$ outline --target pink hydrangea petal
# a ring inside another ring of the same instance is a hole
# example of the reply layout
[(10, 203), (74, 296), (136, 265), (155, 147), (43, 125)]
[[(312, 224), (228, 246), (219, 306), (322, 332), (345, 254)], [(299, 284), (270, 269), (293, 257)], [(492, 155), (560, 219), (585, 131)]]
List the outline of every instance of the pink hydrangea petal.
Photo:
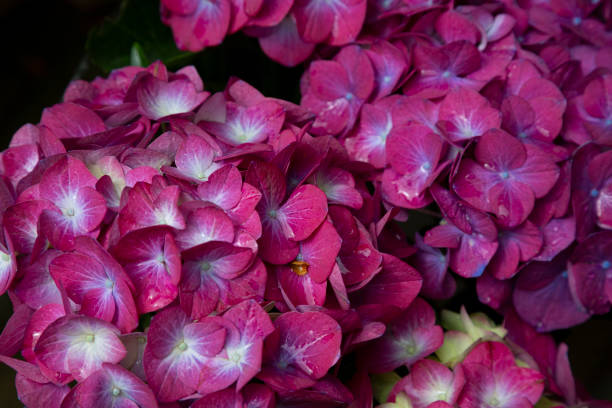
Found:
[(264, 365), (258, 377), (273, 389), (288, 390), (293, 390), (314, 384), (315, 380), (324, 376), (331, 366), (335, 364), (340, 355), (341, 330), (337, 322), (330, 317), (320, 312), (287, 312), (274, 321), (274, 325), (277, 330), (266, 339), (264, 349)]
[(175, 41), (180, 49), (196, 52), (202, 50), (204, 47), (217, 45), (221, 43), (229, 28), (230, 18), (230, 5), (228, 1), (224, 0), (217, 0), (219, 1), (199, 2), (194, 12), (186, 15), (173, 14), (168, 18), (168, 23), (173, 30)]
[(196, 135), (189, 135), (178, 148), (175, 159), (176, 167), (187, 176), (199, 181), (206, 180), (215, 169), (212, 162), (215, 154), (214, 149), (202, 138)]
[(225, 342), (226, 330), (215, 318), (207, 318), (192, 324), (186, 314), (179, 308), (174, 307), (165, 309), (154, 318), (147, 334), (147, 344), (144, 355), (144, 366), (149, 384), (160, 402), (171, 402), (194, 393), (200, 383), (200, 374), (206, 358), (214, 356), (220, 352)]
[(59, 408), (64, 399), (71, 389), (66, 385), (57, 385), (49, 382), (47, 383), (39, 383), (31, 380), (21, 374), (17, 374), (15, 381), (15, 386), (20, 402), (29, 407), (36, 408)]
[(527, 152), (522, 143), (508, 134), (500, 130), (492, 130), (485, 133), (477, 145), (475, 155), (478, 162), (492, 171), (506, 171), (521, 168), (527, 159)]
[(41, 120), (41, 124), (50, 130), (56, 138), (61, 139), (78, 138), (88, 136), (96, 133), (105, 131), (106, 127), (101, 118), (88, 108), (71, 102), (67, 102), (58, 104), (44, 110)]
[(189, 80), (179, 79), (169, 82), (158, 79), (151, 75), (143, 77), (138, 84), (139, 86), (136, 92), (139, 107), (142, 113), (147, 117), (154, 120), (173, 115), (190, 112), (196, 108), (204, 100), (205, 95), (197, 92), (193, 83)]
[(566, 256), (560, 254), (550, 262), (533, 262), (522, 270), (513, 293), (513, 302), (517, 311), (522, 318), (541, 332), (568, 327), (578, 324), (588, 319), (589, 314), (582, 310), (574, 301), (570, 292), (570, 288), (566, 271)]
[(180, 278), (181, 266), (179, 249), (171, 235), (167, 230), (157, 227), (152, 227), (131, 232), (124, 236), (113, 250), (113, 254), (123, 267), (126, 273), (134, 284), (138, 309), (142, 313), (158, 310), (172, 302), (178, 294), (177, 286)]
[(0, 346), (3, 351), (3, 355), (11, 356), (17, 353), (21, 349), (24, 342), (27, 331), (27, 328), (33, 312), (28, 305), (24, 304), (16, 305), (13, 306), (13, 313), (7, 321), (0, 335)]
[(415, 244), (418, 249), (416, 253), (411, 258), (411, 263), (423, 278), (421, 293), (425, 296), (434, 299), (444, 299), (450, 297), (455, 292), (456, 286), (455, 281), (451, 275), (447, 273), (448, 269), (449, 257), (438, 250), (431, 247), (425, 243), (420, 235), (415, 234)]
[(543, 242), (542, 250), (532, 259), (539, 261), (550, 261), (557, 255), (571, 244), (575, 239), (576, 223), (574, 217), (566, 217), (568, 218), (554, 219), (541, 228), (544, 241)]
[(244, 273), (252, 260), (253, 254), (249, 248), (240, 248), (226, 242), (212, 241), (193, 248), (183, 253), (184, 265), (179, 289), (181, 304), (194, 318), (199, 318), (207, 315), (215, 309), (220, 295), (220, 290), (224, 288), (227, 281), (231, 281)]
[(78, 385), (76, 393), (76, 399), (81, 406), (91, 406), (110, 407), (123, 406), (124, 403), (129, 402), (139, 407), (157, 407), (157, 402), (150, 388), (140, 379), (122, 367), (117, 365), (104, 363), (101, 369), (90, 376)]
[(278, 211), (277, 216), (283, 231), (286, 237), (295, 241), (299, 241), (303, 240), (312, 234), (315, 229), (322, 223), (327, 213), (327, 199), (324, 193), (317, 187), (310, 185), (303, 185), (295, 190), (288, 199)]
[(527, 261), (539, 253), (543, 243), (543, 239), (542, 235), (538, 229), (528, 221), (514, 229), (500, 233), (498, 250), (486, 269), (491, 272), (496, 279), (507, 279), (513, 276), (517, 271), (519, 261)]
[(409, 366), (433, 352), (442, 345), (443, 339), (442, 328), (435, 325), (435, 313), (428, 303), (417, 297), (408, 308), (396, 319), (391, 323), (383, 337), (377, 340), (369, 346), (363, 358), (366, 358), (371, 371), (379, 373), (392, 370), (405, 364)]
[(292, 310), (297, 306), (302, 305), (317, 305), (322, 306), (325, 302), (326, 297), (327, 283), (325, 280), (319, 283), (315, 282), (310, 274), (299, 275), (289, 267), (283, 266), (276, 268), (276, 277), (278, 280), (278, 285), (285, 301)]
[(411, 373), (397, 384), (393, 389), (404, 390), (416, 408), (424, 408), (438, 402), (450, 404), (454, 404), (458, 398), (463, 388), (465, 382), (465, 378), (461, 366), (457, 366), (453, 372), (445, 366), (432, 360), (423, 359), (413, 365), (411, 369)]
[(79, 237), (75, 242), (75, 252), (61, 255), (53, 259), (49, 267), (50, 272), (54, 279), (62, 284), (70, 298), (78, 303), (82, 302), (84, 307), (92, 316), (113, 322), (122, 332), (129, 332), (137, 326), (137, 317), (136, 306), (132, 296), (133, 284), (118, 263), (103, 249), (99, 243), (88, 237)]
[(355, 247), (351, 248), (350, 252), (343, 253), (342, 250), (337, 261), (345, 285), (357, 285), (369, 281), (374, 275), (380, 271), (382, 260), (382, 254), (374, 247), (370, 237), (363, 225), (357, 224), (359, 239)]
[(451, 91), (444, 99), (440, 106), (440, 114), (439, 118), (443, 125), (442, 128), (452, 141), (461, 141), (482, 135), (490, 129), (501, 127), (501, 115), (499, 111), (491, 107), (488, 101), (477, 92), (467, 89), (460, 89), (462, 90)]
[(477, 43), (481, 36), (480, 30), (467, 17), (456, 11), (447, 11), (440, 15), (436, 21), (435, 28), (445, 42), (450, 43), (454, 41), (467, 41), (473, 44)]
[(277, 25), (266, 31), (264, 35), (259, 37), (259, 43), (265, 54), (273, 60), (289, 67), (295, 66), (303, 62), (310, 56), (314, 49), (315, 45), (304, 41), (300, 36), (298, 32), (295, 17), (291, 14), (286, 17)]
[(382, 108), (375, 105), (365, 104), (361, 111), (359, 127), (355, 135), (345, 139), (345, 145), (348, 152), (354, 160), (356, 160), (370, 163), (378, 168), (384, 167), (386, 163), (386, 144), (387, 138), (393, 126), (392, 116)]
[(331, 34), (335, 18), (335, 10), (331, 5), (320, 3), (314, 3), (302, 0), (296, 0), (294, 13), (296, 20), (297, 28), (301, 38), (310, 43), (317, 43), (324, 42)]
[(397, 258), (390, 255), (383, 254), (382, 270), (363, 288), (352, 294), (351, 299), (356, 300), (356, 304), (389, 304), (403, 309), (409, 306), (420, 290), (422, 285), (422, 278), (416, 270), (404, 262)]
[(234, 242), (234, 226), (231, 220), (222, 210), (212, 207), (196, 209), (187, 219), (187, 227), (183, 230), (177, 233), (176, 238), (177, 244), (182, 251), (210, 241)]
[(341, 239), (335, 229), (330, 222), (325, 221), (321, 225), (309, 238), (300, 243), (300, 253), (297, 260), (302, 260), (308, 264), (307, 268), (307, 272), (314, 281), (318, 283), (324, 282), (330, 274), (341, 245)]
[(104, 362), (117, 363), (122, 359), (126, 352), (125, 348), (118, 337), (119, 331), (111, 324), (86, 316), (67, 316), (57, 320), (47, 327), (36, 344), (35, 351), (37, 358), (48, 367), (63, 373), (70, 373), (78, 380), (83, 380), (91, 374), (101, 368)]
[(241, 195), (243, 188), (242, 178), (237, 168), (233, 166), (228, 165), (213, 172), (208, 178), (209, 179), (198, 186), (198, 195), (202, 200), (210, 202), (226, 210), (233, 208), (241, 201)]

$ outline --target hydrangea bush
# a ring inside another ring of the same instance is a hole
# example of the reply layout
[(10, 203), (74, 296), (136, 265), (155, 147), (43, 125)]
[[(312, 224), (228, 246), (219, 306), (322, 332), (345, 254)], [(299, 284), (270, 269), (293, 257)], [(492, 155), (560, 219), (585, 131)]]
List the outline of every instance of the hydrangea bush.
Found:
[[(443, 1), (161, 0), (161, 17), (173, 30), (179, 48), (195, 51), (221, 43), (226, 35), (240, 30), (257, 37), (266, 55), (284, 65), (305, 64), (299, 104), (267, 96), (234, 77), (222, 92), (209, 93), (194, 66), (171, 72), (159, 61), (147, 67), (127, 66), (90, 82), (78, 79), (68, 86), (62, 102), (45, 109), (38, 125), (24, 124), (1, 155), (0, 198), (0, 291), (9, 295), (15, 312), (0, 335), (0, 360), (17, 371), (15, 385), (21, 402), (29, 408), (114, 407), (314, 407), (387, 408), (574, 407), (612, 407), (612, 403), (592, 400), (573, 380), (565, 343), (557, 344), (549, 332), (570, 327), (611, 309), (612, 291), (612, 2), (565, 0), (452, 4)], [(490, 312), (433, 309), (456, 293), (457, 281), (475, 285), (478, 299)]]

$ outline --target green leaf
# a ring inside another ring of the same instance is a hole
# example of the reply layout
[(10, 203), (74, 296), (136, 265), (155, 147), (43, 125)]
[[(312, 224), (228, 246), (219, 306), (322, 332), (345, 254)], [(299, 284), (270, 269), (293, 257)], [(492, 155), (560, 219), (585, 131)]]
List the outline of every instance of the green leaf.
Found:
[(135, 66), (139, 66), (144, 67), (150, 64), (148, 60), (147, 60), (141, 45), (137, 42), (135, 42), (132, 47), (130, 55), (130, 65)]
[(90, 61), (99, 68), (106, 73), (114, 69), (132, 64), (145, 65), (153, 61), (161, 60), (172, 70), (186, 64), (193, 54), (188, 52), (184, 52), (177, 49), (172, 35), (171, 29), (162, 23), (159, 10), (159, 1), (151, 0), (123, 0), (118, 17), (114, 19), (108, 19), (100, 26), (91, 30), (88, 37), (86, 48)]
[(371, 376), (373, 392), (375, 398), (380, 404), (387, 402), (390, 393), (395, 385), (401, 378), (397, 373), (392, 371), (387, 373), (375, 374)]

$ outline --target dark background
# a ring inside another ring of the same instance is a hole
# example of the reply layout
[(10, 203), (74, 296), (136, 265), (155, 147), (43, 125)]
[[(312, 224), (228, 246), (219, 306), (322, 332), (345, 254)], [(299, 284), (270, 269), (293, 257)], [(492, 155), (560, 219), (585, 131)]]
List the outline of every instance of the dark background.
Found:
[[(81, 77), (88, 80), (103, 72), (86, 57), (85, 47), (89, 30), (100, 25), (106, 16), (117, 15), (119, 0), (0, 0), (0, 70), (0, 133), (1, 149), (5, 149), (13, 133), (24, 123), (38, 123), (43, 108), (59, 102), (66, 86), (72, 78)], [(263, 57), (255, 40), (237, 35), (228, 38), (222, 48), (211, 49), (190, 58), (188, 62), (197, 65), (208, 90), (221, 90), (231, 74), (246, 80), (268, 95), (298, 101), (298, 83), (302, 67), (285, 69)], [(612, 400), (612, 319), (608, 316), (595, 316), (585, 324), (556, 334), (556, 338), (570, 345), (570, 358), (576, 377), (595, 398)], [(4, 408), (20, 407), (14, 388), (14, 371), (0, 364), (0, 405)], [(0, 298), (0, 327), (3, 327), (12, 312), (9, 298), (5, 295)]]

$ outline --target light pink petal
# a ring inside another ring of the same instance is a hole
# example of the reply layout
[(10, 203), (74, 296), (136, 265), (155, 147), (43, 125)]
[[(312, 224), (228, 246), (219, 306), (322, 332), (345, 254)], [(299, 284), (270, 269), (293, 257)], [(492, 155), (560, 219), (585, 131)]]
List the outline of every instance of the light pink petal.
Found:
[(142, 78), (136, 92), (139, 107), (143, 115), (150, 119), (156, 120), (167, 116), (190, 112), (196, 108), (204, 99), (204, 95), (197, 92), (195, 87), (191, 81), (180, 79), (174, 81), (168, 82), (159, 79), (149, 75)]
[(31, 253), (33, 249), (38, 233), (37, 225), (38, 219), (43, 210), (54, 208), (52, 204), (47, 201), (41, 200), (31, 200), (18, 203), (10, 207), (4, 212), (3, 219), (3, 224), (7, 230), (9, 236), (10, 236), (16, 251), (23, 253)]
[(197, 209), (191, 213), (186, 222), (187, 226), (184, 230), (180, 231), (176, 234), (176, 240), (177, 244), (182, 251), (210, 241), (234, 242), (234, 227), (231, 220), (222, 210), (212, 207), (206, 207)]
[(134, 404), (139, 407), (157, 407), (157, 402), (152, 391), (143, 381), (121, 366), (106, 363), (102, 365), (102, 369), (94, 373), (78, 385), (76, 395), (76, 399), (81, 406), (97, 406), (107, 408), (122, 406), (126, 406)]
[(60, 318), (47, 327), (36, 344), (35, 351), (36, 355), (41, 362), (50, 368), (60, 372), (72, 374), (80, 382), (102, 367), (104, 362), (118, 363), (126, 353), (126, 349), (118, 338), (119, 332), (113, 325), (87, 316), (71, 316)]
[(200, 181), (205, 181), (216, 168), (212, 163), (215, 153), (213, 147), (202, 138), (196, 135), (189, 135), (181, 144), (177, 151), (175, 160), (176, 166), (182, 173), (191, 178)]
[(229, 210), (237, 205), (241, 199), (242, 188), (242, 178), (237, 168), (231, 165), (228, 165), (213, 172), (208, 178), (209, 179), (198, 186), (198, 195), (201, 199), (215, 204), (225, 210)]

